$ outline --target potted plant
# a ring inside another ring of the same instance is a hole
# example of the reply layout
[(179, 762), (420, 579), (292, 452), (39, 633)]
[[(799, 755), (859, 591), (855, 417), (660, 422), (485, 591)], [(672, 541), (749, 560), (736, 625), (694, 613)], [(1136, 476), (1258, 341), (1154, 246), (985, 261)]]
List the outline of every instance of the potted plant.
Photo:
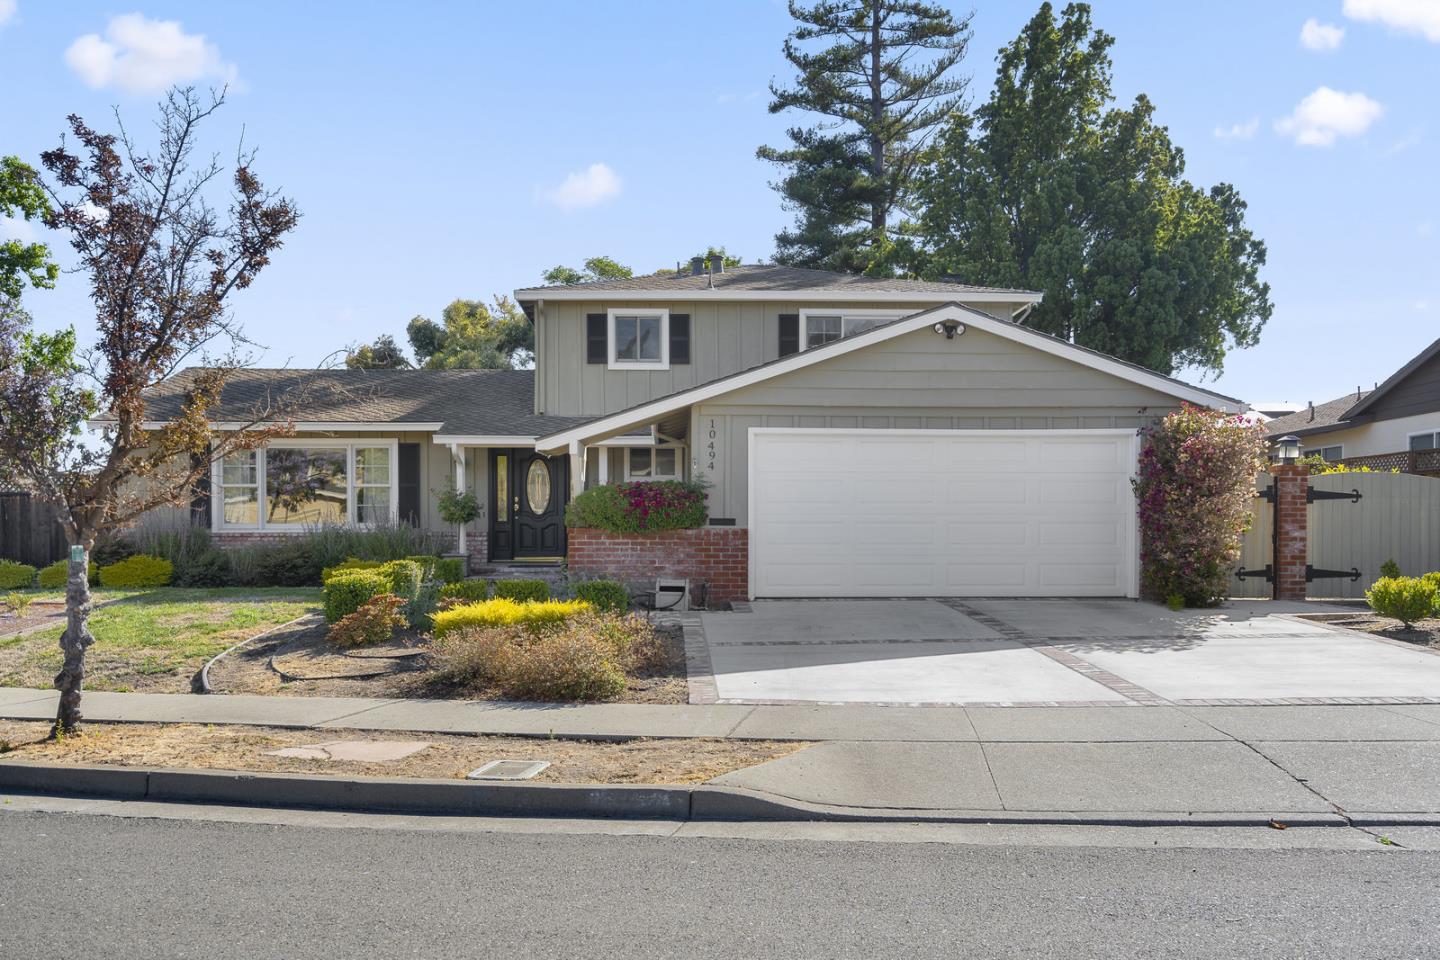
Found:
[(476, 495), (470, 491), (459, 491), (452, 485), (439, 495), (437, 502), (437, 510), (443, 521), (457, 525), (457, 549), (455, 553), (446, 555), (468, 558), (465, 540), (465, 527), (480, 516), (480, 506)]

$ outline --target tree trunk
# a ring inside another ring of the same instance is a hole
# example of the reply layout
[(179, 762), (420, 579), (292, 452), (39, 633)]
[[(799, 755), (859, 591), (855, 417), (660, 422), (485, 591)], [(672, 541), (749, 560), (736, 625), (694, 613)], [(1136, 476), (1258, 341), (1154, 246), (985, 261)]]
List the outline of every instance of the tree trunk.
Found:
[(877, 246), (884, 241), (887, 230), (888, 199), (888, 186), (885, 182), (886, 172), (885, 143), (882, 137), (883, 124), (885, 112), (882, 94), (882, 18), (878, 2), (871, 9), (871, 59), (869, 80), (871, 89), (870, 131), (871, 174), (875, 191), (871, 213), (871, 225), (874, 242)]
[(80, 711), (86, 651), (94, 642), (88, 623), (92, 607), (88, 578), (89, 564), (89, 546), (79, 546), (78, 554), (71, 552), (66, 589), (66, 627), (59, 641), (64, 658), (61, 670), (54, 679), (54, 686), (60, 693), (57, 715), (51, 737), (76, 731), (83, 717)]

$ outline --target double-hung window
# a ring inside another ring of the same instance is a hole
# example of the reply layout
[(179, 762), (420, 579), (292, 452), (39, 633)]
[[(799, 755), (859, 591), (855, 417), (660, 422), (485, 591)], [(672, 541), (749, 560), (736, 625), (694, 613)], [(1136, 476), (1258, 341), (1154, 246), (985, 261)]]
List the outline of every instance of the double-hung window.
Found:
[(861, 333), (908, 315), (905, 311), (862, 310), (824, 311), (801, 311), (801, 320), (803, 328), (802, 349), (809, 349)]
[(1433, 431), (1409, 435), (1409, 450), (1414, 451), (1440, 449), (1440, 431)]
[(1322, 447), (1314, 448), (1305, 451), (1308, 456), (1318, 456), (1328, 463), (1336, 463), (1343, 458), (1343, 445), (1331, 445)]
[(658, 446), (656, 447), (626, 447), (625, 477), (627, 481), (683, 480), (684, 448), (677, 446)]
[(609, 327), (609, 369), (669, 369), (669, 309), (611, 308), (608, 313)]
[(279, 440), (259, 450), (241, 451), (224, 458), (213, 470), (213, 524), (216, 530), (240, 530), (297, 531), (324, 525), (375, 525), (396, 521), (397, 449), (395, 442), (308, 440)]

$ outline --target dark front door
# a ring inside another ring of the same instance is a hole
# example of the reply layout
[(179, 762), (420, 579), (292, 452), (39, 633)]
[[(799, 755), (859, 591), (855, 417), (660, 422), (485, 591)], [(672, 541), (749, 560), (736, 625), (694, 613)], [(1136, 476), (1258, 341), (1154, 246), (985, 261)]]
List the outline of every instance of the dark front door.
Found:
[(564, 457), (550, 458), (525, 449), (492, 450), (491, 459), (491, 488), (494, 493), (491, 509), (490, 559), (559, 558), (564, 556), (565, 544), (563, 515), (568, 492), (567, 473), (568, 460)]

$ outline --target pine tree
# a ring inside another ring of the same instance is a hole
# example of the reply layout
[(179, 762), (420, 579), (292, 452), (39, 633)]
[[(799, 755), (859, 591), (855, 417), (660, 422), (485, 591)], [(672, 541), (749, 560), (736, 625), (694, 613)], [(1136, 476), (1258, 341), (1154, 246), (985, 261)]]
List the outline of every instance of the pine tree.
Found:
[(795, 227), (777, 235), (777, 262), (855, 272), (864, 272), (888, 245), (928, 134), (961, 102), (968, 80), (947, 75), (967, 52), (970, 16), (957, 20), (944, 7), (915, 0), (834, 0), (808, 6), (789, 0), (790, 15), (800, 23), (785, 40), (784, 55), (798, 72), (795, 86), (786, 89), (772, 83), (770, 113), (796, 108), (826, 117), (815, 125), (789, 129), (789, 148), (759, 147), (757, 156), (781, 166), (787, 173), (774, 185), (796, 217)]

